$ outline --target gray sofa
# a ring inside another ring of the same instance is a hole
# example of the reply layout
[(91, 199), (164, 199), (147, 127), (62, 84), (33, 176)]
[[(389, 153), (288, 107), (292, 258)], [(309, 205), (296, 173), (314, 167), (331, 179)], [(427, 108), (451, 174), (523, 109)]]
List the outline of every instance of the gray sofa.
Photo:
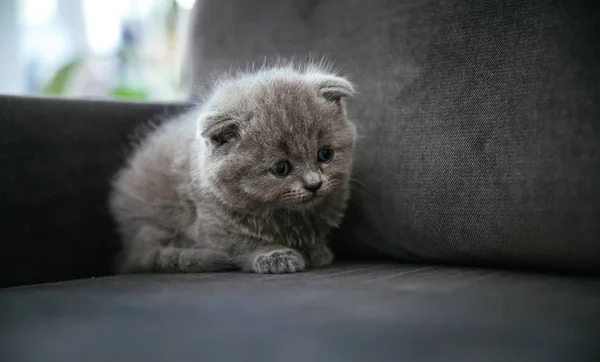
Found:
[(333, 267), (292, 275), (260, 275), (235, 273), (110, 276), (110, 262), (120, 245), (106, 206), (109, 178), (123, 162), (130, 136), (143, 121), (158, 120), (185, 110), (189, 104), (159, 104), (0, 97), (0, 287), (0, 361), (57, 361), (413, 361), (600, 361), (600, 71), (599, 12), (593, 2), (541, 0), (480, 1), (304, 0), (205, 0), (196, 2), (188, 73), (194, 95), (201, 96), (211, 74), (265, 58), (327, 54), (357, 86), (359, 93), (349, 104), (349, 111), (360, 131), (352, 203), (342, 228), (331, 236), (339, 260)]

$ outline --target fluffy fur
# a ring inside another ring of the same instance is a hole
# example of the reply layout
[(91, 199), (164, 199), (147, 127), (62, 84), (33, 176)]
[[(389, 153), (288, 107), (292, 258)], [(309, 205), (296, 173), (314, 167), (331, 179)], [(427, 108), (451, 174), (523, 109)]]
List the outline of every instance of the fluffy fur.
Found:
[[(318, 66), (295, 67), (290, 65), (271, 68), (241, 74), (218, 81), (210, 95), (199, 108), (159, 126), (139, 145), (126, 165), (114, 178), (110, 206), (122, 234), (124, 245), (117, 262), (118, 272), (191, 272), (216, 271), (233, 268), (260, 273), (280, 273), (301, 271), (308, 267), (320, 267), (332, 263), (334, 257), (326, 242), (327, 233), (341, 222), (349, 196), (349, 184), (356, 133), (353, 124), (346, 118), (343, 99), (353, 94), (353, 87), (350, 82)], [(284, 161), (292, 165), (290, 174), (281, 178), (272, 172), (273, 165)], [(327, 162), (320, 162), (316, 153), (323, 147), (335, 150), (333, 158)]]

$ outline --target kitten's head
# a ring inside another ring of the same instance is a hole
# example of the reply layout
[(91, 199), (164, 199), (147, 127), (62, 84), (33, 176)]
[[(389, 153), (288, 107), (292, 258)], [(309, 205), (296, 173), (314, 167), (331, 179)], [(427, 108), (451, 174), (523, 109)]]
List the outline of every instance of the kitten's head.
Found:
[(250, 210), (280, 209), (287, 210), (310, 210), (326, 200), (338, 199), (346, 197), (356, 135), (354, 126), (346, 118), (343, 99), (353, 94), (353, 85), (345, 79), (311, 67), (300, 70), (289, 67), (269, 69), (220, 82), (206, 103), (198, 124), (199, 137), (205, 150), (202, 154), (205, 167), (197, 172), (205, 172), (204, 178), (209, 182), (214, 192), (223, 202)]

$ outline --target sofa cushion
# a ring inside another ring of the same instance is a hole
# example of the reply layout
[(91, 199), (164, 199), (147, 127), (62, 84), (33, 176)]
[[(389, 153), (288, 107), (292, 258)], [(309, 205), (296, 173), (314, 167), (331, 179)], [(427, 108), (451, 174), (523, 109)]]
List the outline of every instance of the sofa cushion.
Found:
[(197, 94), (204, 92), (211, 75), (253, 62), (262, 64), (264, 57), (327, 55), (357, 84), (358, 94), (350, 103), (350, 113), (358, 124), (360, 136), (357, 154), (353, 203), (347, 221), (338, 237), (339, 246), (357, 251), (360, 255), (379, 254), (401, 259), (600, 272), (600, 132), (598, 128), (600, 79), (597, 9), (594, 2), (541, 0), (480, 1), (312, 0), (207, 0), (197, 3), (191, 66)]
[(3, 362), (210, 361), (312, 361), (316, 362), (357, 361), (429, 361), (462, 362), (480, 361), (573, 362), (600, 360), (600, 351), (597, 343), (600, 337), (600, 281), (487, 270), (444, 268), (413, 265), (398, 266), (392, 265), (347, 264), (325, 269), (292, 275), (263, 275), (236, 273), (172, 275), (136, 275), (100, 278), (0, 290), (0, 358)]
[(36, 283), (108, 274), (114, 255), (118, 249), (118, 237), (107, 207), (110, 179), (124, 161), (134, 129), (153, 119), (157, 120), (185, 109), (183, 104), (117, 102), (0, 96), (0, 216), (0, 286)]

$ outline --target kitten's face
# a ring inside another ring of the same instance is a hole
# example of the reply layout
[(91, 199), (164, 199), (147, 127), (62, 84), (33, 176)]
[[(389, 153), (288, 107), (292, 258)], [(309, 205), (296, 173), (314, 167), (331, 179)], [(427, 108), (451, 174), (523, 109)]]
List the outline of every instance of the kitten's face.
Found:
[[(228, 97), (227, 104), (230, 108), (226, 116), (216, 120), (223, 126), (210, 139), (211, 154), (209, 162), (214, 168), (210, 178), (218, 196), (226, 202), (251, 210), (277, 209), (298, 210), (308, 210), (314, 208), (326, 200), (344, 197), (351, 171), (355, 134), (354, 126), (347, 120), (340, 99), (344, 90), (335, 90), (329, 81), (329, 93), (319, 92), (319, 86), (310, 81), (279, 79), (249, 91), (242, 91), (241, 98)], [(233, 120), (235, 126), (227, 125)]]

